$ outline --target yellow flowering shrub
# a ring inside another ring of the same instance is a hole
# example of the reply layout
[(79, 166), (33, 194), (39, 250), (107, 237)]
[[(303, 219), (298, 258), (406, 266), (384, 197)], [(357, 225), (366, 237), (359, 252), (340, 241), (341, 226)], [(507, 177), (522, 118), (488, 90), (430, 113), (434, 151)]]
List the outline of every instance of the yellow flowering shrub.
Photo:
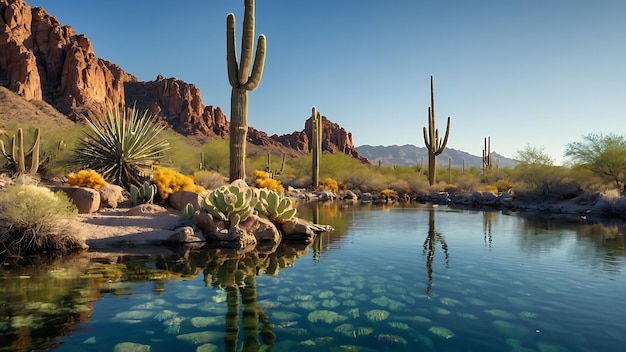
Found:
[(162, 199), (167, 199), (172, 194), (180, 190), (190, 191), (200, 193), (204, 191), (203, 187), (195, 185), (193, 178), (167, 168), (161, 167), (156, 167), (153, 176), (153, 181), (157, 186), (159, 194)]
[(255, 179), (255, 183), (256, 187), (261, 188), (267, 188), (268, 190), (272, 190), (276, 191), (280, 193), (284, 193), (284, 188), (279, 180), (274, 179), (270, 178), (270, 174), (264, 171), (258, 170), (254, 170), (252, 174), (253, 178)]
[(327, 178), (326, 178), (320, 182), (320, 185), (322, 189), (328, 191), (332, 191), (337, 192), (338, 190), (338, 185), (337, 181), (329, 177)]
[(260, 170), (255, 170), (252, 172), (252, 176), (255, 180), (258, 179), (268, 179), (270, 178), (270, 174), (267, 172)]
[(481, 191), (486, 192), (490, 192), (496, 194), (498, 193), (498, 187), (495, 185), (484, 185), (481, 190)]
[(381, 196), (387, 198), (397, 198), (398, 196), (397, 192), (395, 190), (391, 189), (385, 189), (381, 191)]
[(97, 190), (103, 186), (108, 184), (103, 177), (103, 176), (94, 170), (88, 169), (90, 170), (81, 170), (76, 173), (71, 173), (67, 175), (68, 184), (71, 186), (91, 188)]

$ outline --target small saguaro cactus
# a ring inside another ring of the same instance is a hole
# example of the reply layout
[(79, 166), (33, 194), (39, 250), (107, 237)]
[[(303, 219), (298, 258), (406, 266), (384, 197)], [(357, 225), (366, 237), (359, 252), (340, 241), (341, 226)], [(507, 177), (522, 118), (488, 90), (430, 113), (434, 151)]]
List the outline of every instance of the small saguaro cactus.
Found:
[(134, 185), (130, 185), (130, 198), (131, 202), (134, 206), (147, 203), (152, 204), (154, 200), (154, 198), (157, 193), (157, 186), (147, 181), (146, 180), (140, 188)]
[(31, 164), (28, 170), (28, 174), (36, 174), (39, 166), (40, 133), (40, 128), (36, 128), (32, 146), (26, 151), (24, 147), (24, 137), (22, 128), (18, 128), (16, 135), (12, 136), (11, 141), (11, 154), (7, 153), (3, 142), (0, 138), (0, 152), (9, 162), (9, 163), (14, 165), (16, 175), (27, 174), (26, 165), (26, 160), (30, 155)]
[(435, 128), (435, 118), (434, 97), (433, 76), (430, 77), (431, 99), (431, 105), (428, 109), (428, 130), (425, 126), (423, 129), (424, 139), (425, 145), (428, 151), (429, 173), (429, 183), (432, 187), (436, 180), (436, 157), (442, 153), (448, 141), (450, 125), (450, 117), (447, 118), (447, 125), (445, 135), (442, 141), (440, 141), (439, 136), (438, 129)]
[(272, 170), (271, 165), (271, 153), (268, 152), (267, 158), (266, 171), (272, 179), (277, 176), (278, 176), (284, 171), (285, 159), (285, 152), (284, 154), (283, 152), (281, 165), (279, 169)]
[(312, 109), (312, 130), (311, 139), (312, 161), (312, 184), (313, 188), (318, 187), (319, 183), (319, 168), (320, 160), (322, 152), (322, 136), (323, 130), (322, 117), (319, 111), (314, 107)]
[(485, 139), (484, 137), (484, 148), (482, 151), (482, 159), (483, 179), (485, 179), (486, 181), (487, 172), (491, 170), (493, 166), (492, 158), (492, 154), (490, 148), (490, 137), (486, 137)]
[(241, 52), (241, 59), (238, 64), (236, 54), (235, 15), (231, 13), (227, 15), (227, 62), (229, 83), (232, 87), (231, 98), (230, 142), (230, 181), (232, 182), (237, 179), (245, 179), (246, 138), (248, 129), (247, 121), (248, 105), (248, 92), (257, 88), (262, 76), (266, 52), (266, 39), (264, 35), (259, 35), (254, 63), (252, 63), (252, 58), (255, 16), (254, 18), (255, 0), (245, 0), (245, 8), (243, 26)]

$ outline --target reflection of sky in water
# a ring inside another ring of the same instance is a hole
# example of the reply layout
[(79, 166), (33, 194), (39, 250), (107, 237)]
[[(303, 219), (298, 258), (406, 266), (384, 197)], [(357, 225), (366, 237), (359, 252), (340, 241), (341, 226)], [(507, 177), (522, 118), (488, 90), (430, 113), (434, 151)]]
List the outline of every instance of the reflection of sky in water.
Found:
[[(332, 225), (343, 230), (321, 236), (301, 257), (290, 262), (275, 275), (250, 276), (250, 265), (259, 267), (259, 261), (233, 260), (228, 265), (217, 259), (203, 264), (203, 272), (191, 280), (166, 282), (162, 295), (155, 295), (153, 282), (134, 283), (121, 295), (106, 294), (93, 304), (92, 320), (77, 326), (79, 330), (61, 339), (65, 344), (61, 349), (110, 350), (123, 341), (150, 346), (152, 351), (202, 348), (232, 349), (233, 345), (224, 342), (225, 335), (238, 340), (238, 348), (273, 344), (273, 351), (332, 350), (340, 346), (364, 350), (455, 350), (506, 351), (510, 350), (601, 351), (620, 350), (626, 341), (623, 319), (626, 314), (622, 294), (626, 288), (625, 249), (618, 245), (604, 246), (597, 229), (592, 236), (586, 236), (578, 223), (561, 224), (493, 213), (451, 211), (443, 206), (432, 211), (423, 205), (412, 208), (392, 208), (385, 211), (349, 208), (333, 212), (343, 222)], [(221, 266), (244, 274), (233, 278), (242, 285), (234, 290), (205, 286), (204, 277), (209, 271), (217, 276)], [(256, 311), (252, 326), (245, 315)], [(231, 334), (224, 333), (229, 321)], [(315, 246), (322, 252), (314, 257)]]

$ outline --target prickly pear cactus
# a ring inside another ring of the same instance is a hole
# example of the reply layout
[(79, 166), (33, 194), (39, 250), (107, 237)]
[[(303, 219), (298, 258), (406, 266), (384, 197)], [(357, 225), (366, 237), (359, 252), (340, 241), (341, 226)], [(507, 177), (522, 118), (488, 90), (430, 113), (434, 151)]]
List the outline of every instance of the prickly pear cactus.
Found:
[(204, 210), (208, 212), (214, 219), (225, 221), (232, 227), (237, 226), (240, 222), (244, 221), (254, 212), (258, 199), (254, 197), (254, 193), (243, 180), (236, 180), (229, 185), (220, 187), (210, 193), (205, 197), (202, 205)]

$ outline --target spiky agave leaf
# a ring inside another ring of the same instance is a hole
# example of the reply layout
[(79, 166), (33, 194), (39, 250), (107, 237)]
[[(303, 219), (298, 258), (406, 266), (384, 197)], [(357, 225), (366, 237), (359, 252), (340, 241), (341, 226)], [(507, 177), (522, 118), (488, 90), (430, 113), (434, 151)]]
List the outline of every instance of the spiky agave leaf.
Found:
[(128, 187), (132, 184), (139, 185), (143, 182), (141, 176), (142, 171), (149, 170), (151, 166), (163, 157), (163, 153), (169, 149), (169, 142), (157, 139), (158, 135), (165, 128), (157, 123), (147, 111), (140, 113), (134, 106), (128, 113), (124, 110), (110, 110), (103, 121), (87, 118), (86, 123), (90, 130), (86, 134), (86, 138), (80, 141), (78, 147), (75, 151), (77, 164), (82, 168), (97, 170), (107, 181)]

